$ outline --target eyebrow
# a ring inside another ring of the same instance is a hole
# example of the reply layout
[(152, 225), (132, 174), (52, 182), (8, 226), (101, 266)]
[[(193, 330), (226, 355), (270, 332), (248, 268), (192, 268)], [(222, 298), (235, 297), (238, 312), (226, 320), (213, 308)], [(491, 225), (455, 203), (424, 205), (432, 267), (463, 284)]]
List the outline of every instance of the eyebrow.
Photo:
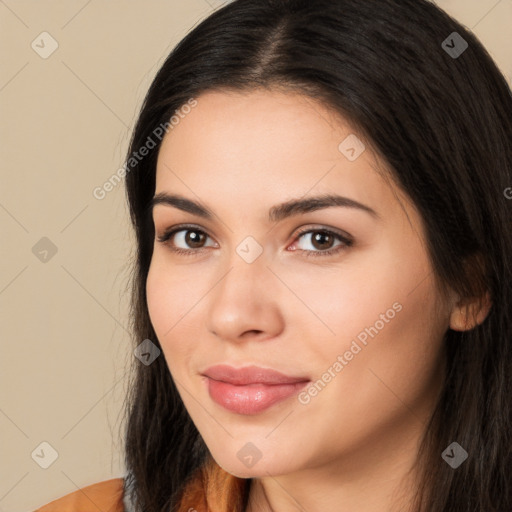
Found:
[[(301, 199), (293, 199), (274, 206), (269, 209), (268, 218), (269, 222), (278, 222), (289, 217), (331, 207), (342, 207), (358, 209), (367, 213), (377, 219), (381, 218), (377, 212), (368, 206), (349, 198), (333, 194), (323, 195)], [(152, 212), (156, 205), (162, 205), (174, 207), (183, 211), (209, 220), (213, 220), (214, 215), (212, 211), (197, 202), (191, 200), (176, 194), (168, 194), (164, 192), (155, 195), (150, 202), (149, 208)]]

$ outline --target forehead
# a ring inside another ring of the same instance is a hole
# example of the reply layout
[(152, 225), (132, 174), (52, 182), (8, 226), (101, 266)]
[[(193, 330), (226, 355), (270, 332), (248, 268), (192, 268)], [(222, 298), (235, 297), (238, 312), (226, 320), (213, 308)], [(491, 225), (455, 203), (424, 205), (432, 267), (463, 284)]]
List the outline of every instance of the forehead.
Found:
[(197, 97), (197, 105), (181, 116), (179, 121), (164, 138), (158, 156), (156, 182), (156, 192), (175, 192), (189, 197), (194, 196), (210, 204), (228, 199), (233, 207), (261, 209), (265, 204), (272, 205), (287, 199), (320, 193), (338, 193), (369, 205), (376, 210), (396, 201), (397, 190), (378, 173), (388, 172), (386, 165), (366, 143), (359, 157), (351, 162), (340, 149), (340, 143), (352, 137), (363, 138), (345, 119), (331, 109), (310, 98), (300, 94), (263, 90), (248, 92), (211, 91)]
[(173, 127), (164, 139), (160, 153), (171, 153), (176, 161), (183, 155), (189, 160), (203, 159), (207, 155), (222, 159), (223, 165), (246, 166), (257, 157), (257, 165), (268, 162), (274, 167), (280, 162), (314, 157), (321, 160), (337, 158), (341, 155), (337, 148), (343, 134), (348, 135), (353, 131), (345, 120), (331, 109), (304, 95), (257, 89), (249, 92), (234, 92), (212, 91), (205, 93), (197, 98), (197, 106), (181, 117), (178, 124)]

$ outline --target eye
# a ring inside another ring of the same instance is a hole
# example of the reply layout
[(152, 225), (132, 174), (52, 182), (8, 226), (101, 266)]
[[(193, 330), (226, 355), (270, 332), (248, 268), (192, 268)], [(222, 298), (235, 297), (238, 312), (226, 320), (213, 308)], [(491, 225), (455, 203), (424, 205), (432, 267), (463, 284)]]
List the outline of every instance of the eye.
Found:
[[(310, 240), (310, 246), (317, 250), (304, 249), (300, 248), (298, 249), (308, 257), (327, 256), (335, 254), (353, 245), (353, 240), (350, 236), (339, 233), (323, 228), (310, 229), (312, 228), (302, 231), (297, 234), (296, 239), (299, 240), (307, 235)], [(332, 247), (332, 243), (337, 240), (341, 243)]]
[[(205, 246), (202, 245), (208, 236), (204, 231), (194, 226), (181, 226), (169, 229), (161, 236), (157, 238), (159, 242), (168, 245), (172, 251), (178, 254), (189, 255), (193, 255), (203, 251)], [(176, 242), (183, 245), (188, 245), (192, 248), (183, 248), (174, 246)]]
[[(353, 245), (353, 239), (348, 235), (344, 235), (325, 228), (308, 228), (310, 229), (300, 231), (296, 236), (293, 245), (296, 245), (296, 241), (309, 235), (311, 245), (314, 249), (293, 248), (292, 251), (298, 250), (306, 256), (329, 256), (339, 252)], [(181, 225), (169, 229), (162, 235), (156, 238), (159, 242), (168, 246), (172, 252), (183, 255), (195, 255), (204, 251), (207, 246), (203, 244), (209, 237), (205, 231), (194, 226)], [(337, 240), (341, 243), (332, 247), (332, 243)], [(215, 247), (218, 245), (214, 244), (209, 246)], [(186, 247), (180, 247), (175, 244), (181, 245)]]

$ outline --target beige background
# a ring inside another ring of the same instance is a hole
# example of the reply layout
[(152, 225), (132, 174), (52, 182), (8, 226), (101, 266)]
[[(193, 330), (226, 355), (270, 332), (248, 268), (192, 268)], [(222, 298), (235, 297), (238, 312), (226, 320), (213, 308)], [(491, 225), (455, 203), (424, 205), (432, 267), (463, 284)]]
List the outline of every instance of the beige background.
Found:
[[(133, 357), (127, 329), (127, 264), (134, 247), (121, 183), (101, 201), (92, 196), (93, 189), (101, 185), (122, 165), (135, 116), (151, 80), (170, 50), (193, 26), (225, 2), (221, 0), (132, 0), (28, 1), (0, 0), (0, 139), (2, 171), (0, 194), (1, 255), (0, 282), (1, 339), (0, 446), (0, 511), (26, 512), (79, 488), (124, 474), (120, 416), (129, 358)], [(508, 78), (512, 80), (512, 0), (442, 0), (437, 3), (477, 34)], [(58, 250), (43, 263), (31, 250), (45, 236)], [(45, 60), (30, 47), (34, 39), (40, 53), (50, 48), (50, 39), (45, 39), (44, 50), (38, 35), (47, 30), (60, 46)], [(46, 470), (35, 462), (49, 456), (50, 450), (39, 444), (46, 441), (58, 452), (58, 459)]]

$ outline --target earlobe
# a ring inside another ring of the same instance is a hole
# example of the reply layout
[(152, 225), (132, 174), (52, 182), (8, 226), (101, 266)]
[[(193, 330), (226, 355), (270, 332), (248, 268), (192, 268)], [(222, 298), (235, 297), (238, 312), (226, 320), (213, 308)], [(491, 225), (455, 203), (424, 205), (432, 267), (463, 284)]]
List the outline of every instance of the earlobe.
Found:
[(489, 291), (482, 297), (464, 301), (459, 301), (453, 308), (450, 318), (450, 329), (458, 331), (468, 331), (483, 323), (489, 312), (492, 305)]

